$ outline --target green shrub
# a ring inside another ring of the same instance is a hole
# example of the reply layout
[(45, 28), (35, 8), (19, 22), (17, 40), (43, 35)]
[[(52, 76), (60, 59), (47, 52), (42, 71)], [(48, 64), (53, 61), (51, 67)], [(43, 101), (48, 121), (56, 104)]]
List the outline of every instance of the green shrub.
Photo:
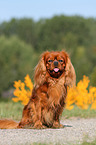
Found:
[(0, 94), (5, 90), (10, 88), (8, 87), (12, 87), (13, 83), (13, 81), (18, 80), (18, 79), (22, 80), (27, 73), (32, 75), (32, 73), (34, 66), (34, 60), (35, 58), (33, 48), (29, 45), (20, 40), (15, 36), (8, 38), (4, 36), (0, 37)]
[(92, 86), (96, 86), (96, 67), (94, 67), (92, 72), (91, 75), (91, 84)]

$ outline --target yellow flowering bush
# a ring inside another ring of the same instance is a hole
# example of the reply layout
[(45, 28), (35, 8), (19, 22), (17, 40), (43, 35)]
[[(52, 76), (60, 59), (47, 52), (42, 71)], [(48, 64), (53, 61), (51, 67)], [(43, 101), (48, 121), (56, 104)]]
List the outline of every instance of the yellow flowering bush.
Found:
[(66, 109), (70, 110), (73, 109), (75, 103), (79, 108), (84, 109), (88, 109), (89, 106), (91, 106), (91, 109), (96, 109), (96, 87), (89, 87), (89, 91), (88, 88), (88, 86), (90, 81), (88, 77), (84, 76), (83, 75), (83, 80), (80, 80), (77, 85), (78, 86), (76, 86), (72, 88), (68, 89), (68, 93), (66, 101)]
[(13, 101), (16, 102), (21, 101), (23, 105), (26, 105), (28, 102), (30, 97), (31, 97), (33, 86), (33, 84), (28, 74), (27, 74), (25, 78), (24, 83), (20, 81), (22, 80), (15, 81), (14, 84), (15, 89), (13, 94), (15, 94), (13, 95), (17, 97), (16, 98), (12, 98)]
[[(88, 109), (89, 106), (91, 106), (91, 109), (96, 109), (96, 87), (89, 87), (89, 90), (88, 87), (90, 81), (88, 77), (87, 76), (83, 76), (83, 80), (80, 80), (77, 85), (78, 86), (76, 86), (72, 88), (68, 88), (68, 94), (66, 100), (66, 109), (70, 110), (74, 108), (74, 105), (77, 105), (79, 108), (84, 109)], [(24, 82), (24, 83), (20, 81), (22, 80), (16, 81), (14, 82), (14, 86), (15, 88), (14, 92), (14, 96), (16, 96), (16, 97), (12, 99), (15, 102), (21, 101), (23, 105), (26, 105), (28, 102), (31, 96), (33, 87), (33, 84), (29, 76), (30, 75), (26, 75)]]

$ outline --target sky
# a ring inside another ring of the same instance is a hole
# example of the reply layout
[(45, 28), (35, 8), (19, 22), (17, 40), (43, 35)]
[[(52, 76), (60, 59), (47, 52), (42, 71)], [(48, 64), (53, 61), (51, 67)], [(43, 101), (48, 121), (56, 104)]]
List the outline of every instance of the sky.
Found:
[(96, 18), (96, 0), (14, 0), (0, 0), (0, 22), (7, 21), (8, 21), (13, 18), (23, 18), (25, 17), (32, 18), (36, 21), (40, 20), (42, 18), (50, 18), (56, 15), (65, 15), (70, 16), (77, 15), (82, 16), (86, 18), (87, 18), (91, 17)]

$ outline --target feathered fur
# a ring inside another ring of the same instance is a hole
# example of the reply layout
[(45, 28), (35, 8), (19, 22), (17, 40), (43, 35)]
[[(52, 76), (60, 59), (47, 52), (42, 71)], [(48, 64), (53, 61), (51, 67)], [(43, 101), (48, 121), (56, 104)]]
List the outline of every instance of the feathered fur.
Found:
[(17, 128), (18, 124), (18, 123), (12, 120), (3, 119), (5, 120), (0, 120), (0, 128), (3, 129), (7, 129), (5, 128), (9, 129), (13, 129)]
[(60, 51), (53, 52), (55, 51), (50, 52), (46, 51), (48, 52), (43, 53), (40, 60), (37, 65), (35, 69), (34, 82), (34, 88), (32, 92), (32, 95), (27, 105), (24, 107), (21, 121), (18, 123), (17, 123), (13, 121), (5, 120), (1, 120), (0, 123), (0, 128), (37, 128), (37, 129), (49, 127), (54, 128), (58, 128), (63, 127), (60, 123), (60, 115), (61, 115), (65, 105), (65, 101), (67, 94), (67, 88), (68, 86), (71, 87), (76, 84), (76, 77), (74, 68), (67, 53), (64, 51)]

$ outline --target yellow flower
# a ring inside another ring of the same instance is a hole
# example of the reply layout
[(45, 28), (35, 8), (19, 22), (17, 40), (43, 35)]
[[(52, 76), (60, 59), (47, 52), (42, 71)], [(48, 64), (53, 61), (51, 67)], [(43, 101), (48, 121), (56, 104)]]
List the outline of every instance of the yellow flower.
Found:
[[(29, 76), (30, 75), (26, 75), (24, 83), (22, 82), (20, 81), (22, 80), (15, 81), (14, 84), (15, 89), (13, 94), (15, 94), (13, 95), (17, 97), (16, 98), (12, 98), (13, 101), (16, 102), (21, 101), (23, 105), (26, 105), (28, 102), (31, 96), (33, 87), (33, 84)], [(28, 87), (27, 88), (27, 89), (24, 88)]]
[(89, 92), (88, 89), (87, 90), (90, 81), (88, 77), (87, 76), (83, 76), (83, 80), (80, 80), (75, 88), (72, 88), (68, 89), (68, 93), (66, 101), (66, 109), (73, 109), (74, 106), (72, 105), (76, 104), (79, 108), (84, 109), (88, 109), (89, 105), (93, 105), (91, 107), (91, 109), (96, 109), (96, 87), (90, 87)]
[(19, 100), (19, 98), (13, 98), (11, 99), (15, 102), (18, 102)]
[(33, 84), (28, 74), (27, 74), (25, 78), (25, 81), (24, 81), (27, 87), (32, 91), (33, 87)]
[(70, 88), (70, 90), (68, 87), (68, 92), (66, 100), (66, 109), (70, 110), (74, 108), (73, 103), (74, 105), (76, 92), (75, 90), (75, 86), (74, 88)]
[(19, 88), (21, 85), (21, 80), (16, 81), (14, 82), (14, 86), (15, 88)]
[(89, 101), (91, 105), (92, 103), (91, 109), (96, 109), (96, 87), (91, 87), (90, 86), (89, 91), (90, 100)]
[(92, 105), (91, 108), (92, 109), (94, 109), (95, 111), (96, 107), (96, 100), (95, 100)]

